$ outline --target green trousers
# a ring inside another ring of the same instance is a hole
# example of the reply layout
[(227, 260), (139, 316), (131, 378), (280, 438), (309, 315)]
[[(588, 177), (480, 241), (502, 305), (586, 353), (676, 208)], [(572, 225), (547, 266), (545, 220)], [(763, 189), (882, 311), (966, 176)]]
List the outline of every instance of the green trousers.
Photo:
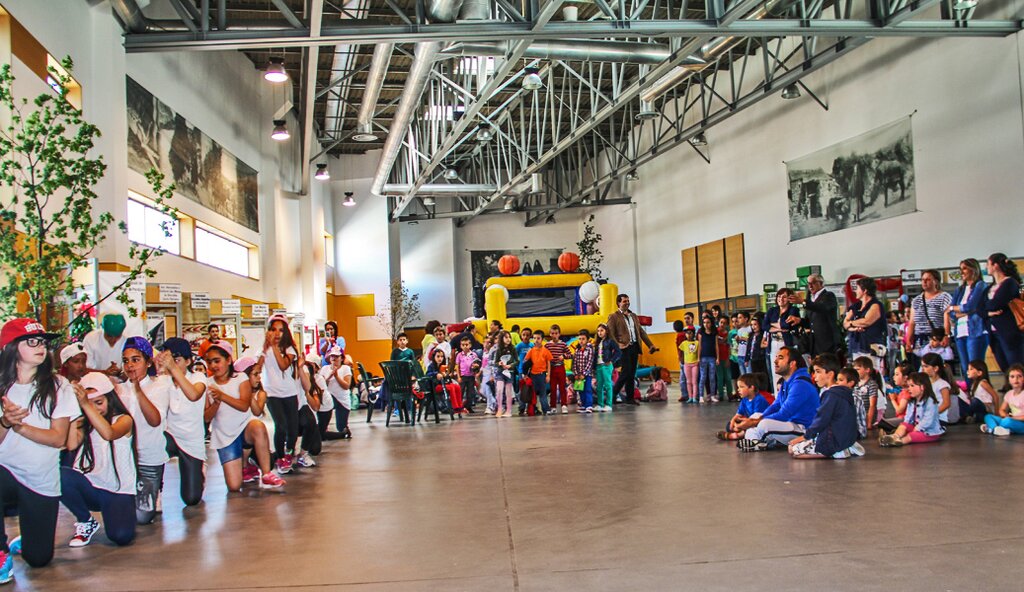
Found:
[(716, 364), (716, 371), (718, 395), (723, 400), (732, 396), (733, 391), (731, 369), (731, 363), (728, 359)]
[(613, 367), (610, 363), (596, 365), (597, 390), (596, 405), (600, 407), (611, 406), (613, 395), (613, 385), (612, 381)]

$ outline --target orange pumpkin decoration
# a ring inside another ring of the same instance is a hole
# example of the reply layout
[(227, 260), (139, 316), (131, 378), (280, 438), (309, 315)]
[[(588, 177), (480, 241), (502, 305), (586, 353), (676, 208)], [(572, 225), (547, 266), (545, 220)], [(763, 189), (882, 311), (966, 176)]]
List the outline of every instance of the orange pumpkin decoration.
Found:
[(520, 262), (517, 256), (511, 255), (503, 255), (498, 262), (498, 269), (501, 274), (507, 276), (516, 274), (520, 268)]
[(558, 259), (558, 266), (561, 271), (568, 273), (576, 272), (579, 268), (580, 262), (579, 257), (577, 254), (570, 252), (563, 252)]

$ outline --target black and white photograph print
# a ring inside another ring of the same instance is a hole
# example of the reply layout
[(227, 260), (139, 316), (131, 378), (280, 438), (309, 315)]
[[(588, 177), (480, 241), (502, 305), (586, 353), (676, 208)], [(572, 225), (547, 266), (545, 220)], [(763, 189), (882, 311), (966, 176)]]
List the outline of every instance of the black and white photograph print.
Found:
[(130, 77), (126, 77), (128, 137), (128, 164), (131, 169), (144, 174), (153, 167), (162, 172), (169, 183), (174, 182), (176, 192), (254, 231), (259, 231), (257, 172), (166, 105)]
[(910, 116), (786, 163), (789, 184), (788, 203), (791, 241), (871, 223), (916, 211), (916, 200), (911, 121)]

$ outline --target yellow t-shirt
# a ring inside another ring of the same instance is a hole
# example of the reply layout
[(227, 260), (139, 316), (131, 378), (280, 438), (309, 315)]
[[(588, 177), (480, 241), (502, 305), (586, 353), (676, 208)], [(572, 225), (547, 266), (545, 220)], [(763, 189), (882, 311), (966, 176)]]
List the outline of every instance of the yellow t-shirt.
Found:
[(685, 340), (680, 343), (679, 348), (683, 353), (683, 361), (688, 364), (693, 363), (699, 363), (698, 354), (698, 340)]

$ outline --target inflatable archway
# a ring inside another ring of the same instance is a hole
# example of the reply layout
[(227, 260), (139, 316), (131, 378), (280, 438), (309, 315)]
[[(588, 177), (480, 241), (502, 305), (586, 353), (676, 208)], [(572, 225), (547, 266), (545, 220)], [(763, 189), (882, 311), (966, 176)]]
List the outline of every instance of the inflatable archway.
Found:
[(508, 317), (508, 299), (515, 297), (516, 293), (521, 291), (571, 289), (575, 291), (577, 300), (585, 302), (593, 297), (585, 294), (581, 299), (579, 290), (587, 284), (583, 291), (592, 290), (594, 285), (592, 276), (587, 273), (562, 273), (556, 274), (495, 277), (487, 279), (484, 299), (486, 319), (474, 321), (475, 329), (482, 334), (486, 334), (489, 323), (495, 320), (501, 322), (504, 328), (509, 329), (514, 325), (547, 331), (551, 325), (558, 324), (565, 335), (574, 335), (584, 328), (594, 334), (599, 324), (606, 321), (616, 308), (616, 301), (618, 294), (617, 285), (608, 283), (599, 286), (596, 311), (589, 313), (548, 316), (528, 316)]

